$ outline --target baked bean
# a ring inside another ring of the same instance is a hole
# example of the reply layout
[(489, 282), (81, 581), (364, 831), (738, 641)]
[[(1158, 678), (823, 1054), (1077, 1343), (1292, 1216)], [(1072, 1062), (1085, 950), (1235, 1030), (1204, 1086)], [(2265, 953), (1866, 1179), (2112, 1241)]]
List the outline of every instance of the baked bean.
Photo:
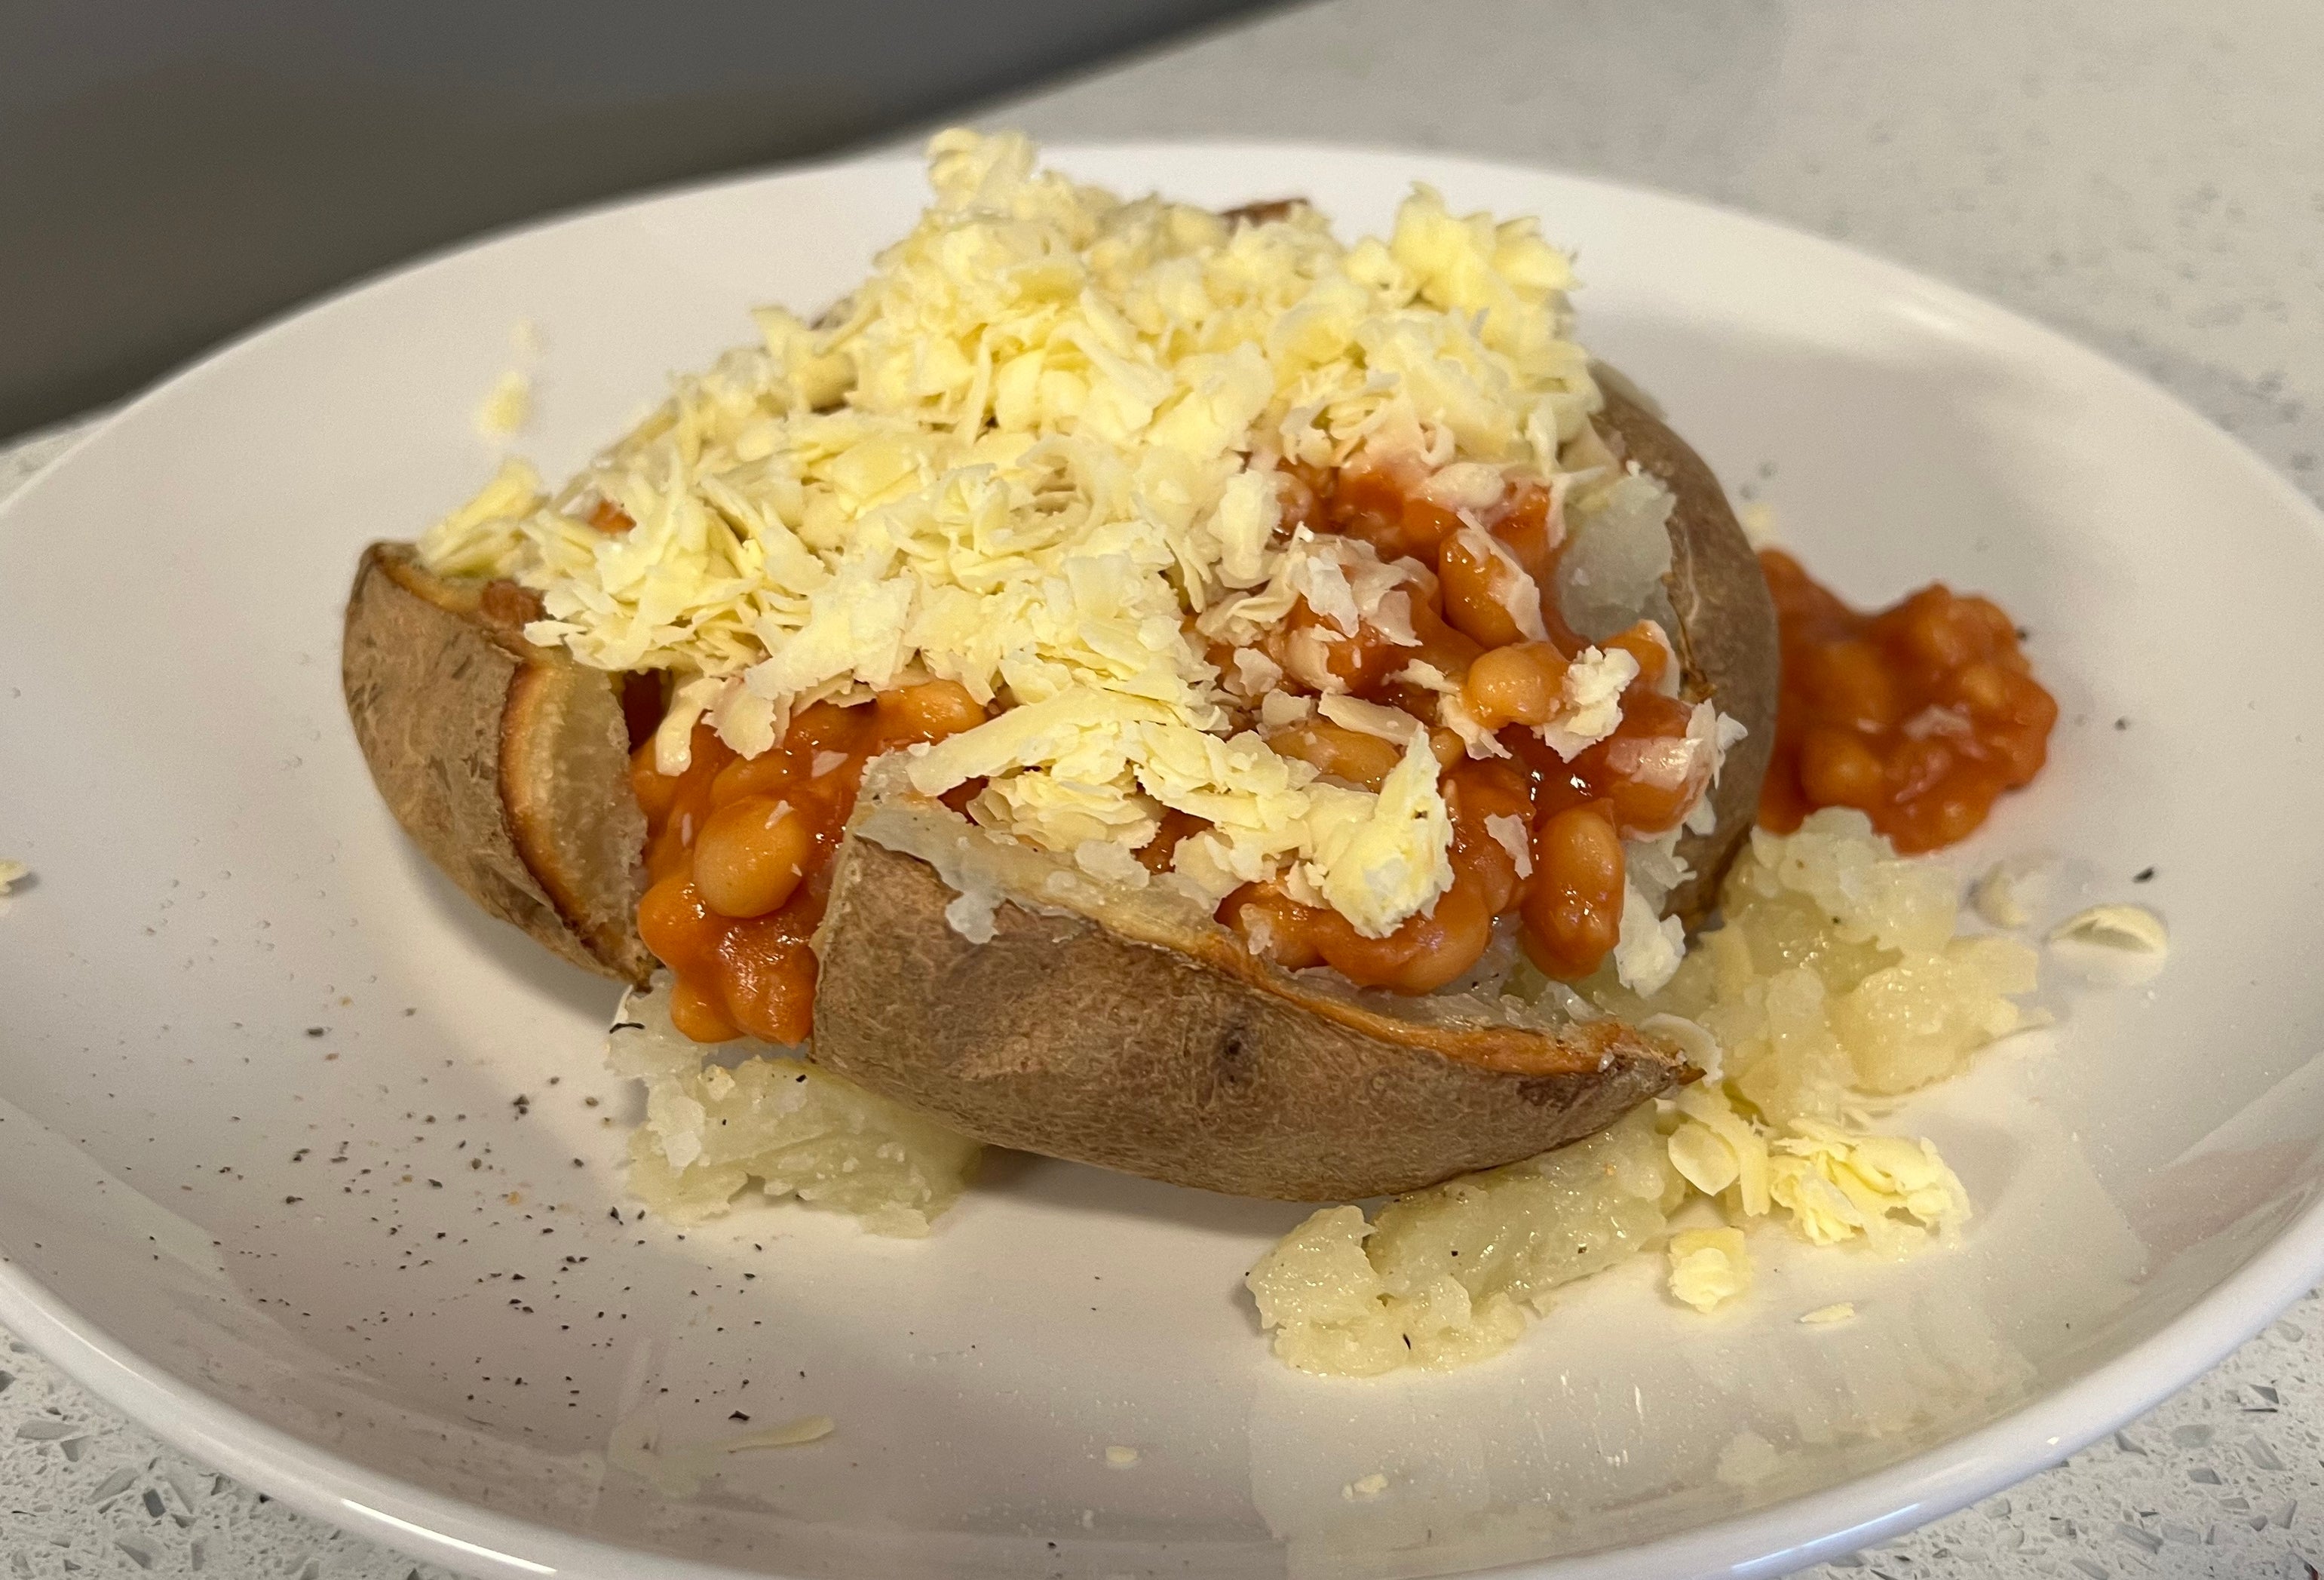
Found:
[(1534, 872), (1521, 906), (1526, 927), (1521, 942), (1530, 958), (1545, 975), (1564, 981), (1579, 980), (1596, 970), (1618, 940), (1625, 887), (1625, 855), (1611, 810), (1602, 803), (1591, 803), (1554, 813), (1535, 831), (1533, 849)]
[(747, 797), (777, 795), (793, 787), (807, 776), (807, 764), (802, 763), (796, 753), (778, 745), (755, 758), (739, 759), (723, 769), (712, 781), (709, 800), (714, 810)]
[(688, 876), (678, 875), (653, 883), (641, 900), (637, 919), (641, 935), (648, 948), (683, 979), (708, 981), (715, 975), (717, 945), (724, 931), (721, 919), (706, 906)]
[(1478, 549), (1466, 535), (1456, 535), (1444, 541), (1438, 564), (1444, 616), (1448, 623), (1489, 650), (1523, 640), (1524, 633), (1508, 604), (1521, 595), (1522, 585), (1511, 566), (1498, 556)]
[(883, 747), (938, 741), (984, 723), (987, 716), (984, 707), (958, 682), (940, 679), (879, 694), (872, 702), (877, 734)]
[(694, 845), (695, 887), (707, 907), (725, 917), (740, 919), (762, 916), (783, 906), (798, 888), (817, 851), (816, 831), (809, 816), (786, 800), (765, 795), (750, 795), (713, 811)]
[(1879, 805), (1886, 790), (1886, 772), (1880, 756), (1854, 732), (1819, 725), (1807, 731), (1801, 744), (1798, 763), (1802, 784), (1818, 805), (1848, 807), (1868, 809)]
[(1508, 725), (1538, 725), (1554, 717), (1560, 704), (1568, 661), (1550, 642), (1528, 642), (1489, 649), (1471, 664), (1462, 686), (1462, 699), (1470, 713), (1485, 727), (1497, 730)]
[(730, 1040), (742, 1033), (718, 1003), (683, 977), (672, 986), (669, 1002), (669, 1013), (673, 1025), (682, 1034), (696, 1043), (714, 1043)]
[(1170, 870), (1172, 859), (1181, 840), (1212, 826), (1207, 820), (1175, 808), (1165, 808), (1159, 817), (1157, 835), (1137, 852), (1138, 858), (1149, 873), (1158, 875)]
[(1258, 647), (1300, 688), (1309, 691), (1345, 690), (1360, 696), (1369, 692), (1409, 661), (1409, 650), (1397, 645), (1366, 622), (1360, 621), (1354, 635), (1342, 632), (1337, 624), (1315, 614), (1303, 596), (1296, 601), (1283, 622), (1266, 632)]
[(1420, 643), (1416, 648), (1401, 650), (1406, 662), (1425, 662), (1458, 685), (1483, 648), (1480, 642), (1444, 622), (1439, 602), (1440, 594), (1433, 588), (1413, 598), (1412, 628)]
[(1318, 718), (1279, 730), (1268, 740), (1277, 753), (1308, 762), (1324, 773), (1375, 791), (1402, 759), (1404, 750), (1394, 743)]
[(1819, 716), (1856, 730), (1876, 732), (1892, 727), (1903, 721), (1903, 698), (1897, 679), (1877, 647), (1865, 640), (1842, 640), (1821, 644), (1803, 656), (1799, 687), (1812, 700)]
[(650, 824), (659, 824), (666, 820), (675, 801), (679, 782), (678, 778), (660, 774), (655, 768), (653, 747), (650, 739), (632, 753), (630, 769), (630, 783), (633, 795)]
[(1385, 468), (1363, 467), (1336, 473), (1328, 492), (1325, 513), (1334, 531), (1370, 543), (1385, 561), (1410, 557), (1433, 565), (1442, 541), (1462, 524), (1456, 514), (1413, 493)]
[(818, 753), (836, 752), (852, 753), (863, 748), (872, 734), (873, 709), (864, 707), (844, 707), (828, 701), (809, 706), (791, 719), (781, 744), (807, 762)]
[(1305, 969), (1323, 963), (1312, 931), (1317, 911), (1293, 901), (1272, 884), (1250, 884), (1231, 893), (1220, 908), (1219, 919), (1254, 946), (1256, 951), (1287, 970)]
[(1490, 941), (1492, 919), (1475, 882), (1464, 882), (1457, 877), (1452, 886), (1438, 896), (1430, 911), (1410, 917), (1384, 939), (1366, 938), (1335, 911), (1319, 912), (1315, 942), (1326, 963), (1359, 985), (1380, 987), (1406, 994), (1428, 993), (1459, 978), (1475, 966)]
[(1550, 490), (1537, 483), (1524, 483), (1507, 494), (1499, 512), (1488, 521), (1489, 531), (1509, 549), (1518, 564), (1544, 590), (1549, 587), (1563, 534), (1563, 523), (1552, 517)]
[(813, 929), (800, 908), (731, 924), (719, 943), (722, 1006), (736, 1025), (754, 1037), (786, 1047), (806, 1041), (811, 1030), (816, 963), (805, 936)]
[(1644, 620), (1600, 642), (1601, 649), (1624, 651), (1635, 659), (1640, 670), (1634, 684), (1646, 690), (1658, 690), (1674, 660), (1673, 649), (1657, 625)]
[[(1605, 802), (1624, 837), (1653, 836), (1678, 824), (1698, 801), (1710, 765), (1682, 744), (1692, 715), (1692, 706), (1632, 683), (1622, 698), (1623, 716), (1611, 735), (1564, 761), (1530, 730), (1507, 729), (1499, 737), (1533, 773), (1536, 804), (1545, 814), (1591, 802)], [(1674, 772), (1684, 753), (1690, 772)]]
[(1412, 915), (1385, 938), (1366, 938), (1336, 911), (1294, 902), (1273, 884), (1246, 885), (1220, 907), (1219, 919), (1286, 970), (1326, 964), (1356, 985), (1412, 994), (1432, 992), (1471, 970), (1490, 942), (1493, 918), (1480, 878), (1456, 870), (1455, 881), (1427, 913)]
[(1473, 877), (1488, 913), (1496, 917), (1510, 909), (1521, 895), (1524, 880), (1518, 872), (1517, 857), (1492, 834), (1488, 819), (1510, 818), (1520, 830), (1529, 830), (1533, 810), (1529, 788), (1523, 773), (1505, 761), (1478, 760), (1454, 765), (1447, 774), (1443, 789), (1455, 833), (1452, 859), (1456, 870)]

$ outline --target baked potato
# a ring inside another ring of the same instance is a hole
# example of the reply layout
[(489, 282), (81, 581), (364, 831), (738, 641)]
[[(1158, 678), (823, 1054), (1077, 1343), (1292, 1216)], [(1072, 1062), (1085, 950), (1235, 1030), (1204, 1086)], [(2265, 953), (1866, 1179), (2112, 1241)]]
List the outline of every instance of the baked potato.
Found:
[[(936, 204), (865, 286), (811, 326), (780, 312), (551, 500), (525, 468), (432, 530), (426, 550), (374, 545), (347, 607), (344, 677), (356, 737), (396, 818), (476, 903), (579, 966), (634, 984), (668, 962), (672, 1024), (702, 1041), (752, 1031), (980, 1140), (1234, 1194), (1314, 1200), (1397, 1192), (1575, 1141), (1694, 1072), (1675, 1041), (1550, 994), (1541, 1009), (1499, 991), (1518, 943), (1550, 976), (1664, 981), (1705, 910), (1756, 808), (1779, 698), (1777, 625), (1765, 583), (1714, 476), (1642, 395), (1565, 338), (1562, 261), (1522, 223), (1451, 216), (1425, 188), (1406, 203), (1389, 249), (1355, 255), (1296, 201), (1213, 214), (1047, 181), (1023, 140), (947, 132), (930, 145)], [(627, 716), (628, 670), (684, 674), (659, 724)], [(1191, 287), (1193, 254), (1222, 269), (1218, 299)]]
[[(1318, 972), (1289, 973), (1260, 958), (1223, 926), (1158, 891), (1111, 895), (1035, 851), (990, 838), (946, 808), (882, 783), (875, 772), (837, 855), (821, 931), (812, 1058), (982, 1141), (1232, 1194), (1314, 1201), (1397, 1192), (1578, 1140), (1693, 1073), (1676, 1047), (1612, 1020), (1576, 1023), (1496, 995), (1358, 993)], [(629, 742), (616, 679), (522, 638), (530, 596), (512, 584), (430, 575), (401, 544), (367, 550), (348, 605), (344, 664), (349, 716), (384, 799), (418, 844), (478, 904), (586, 969), (638, 983), (654, 966), (635, 926), (646, 827), (628, 777)], [(1619, 379), (1609, 378), (1600, 427), (1609, 443), (1674, 491), (1668, 591), (1686, 698), (1711, 698), (1750, 732), (1729, 753), (1715, 793), (1716, 829), (1680, 842), (1696, 876), (1671, 895), (1670, 912), (1697, 921), (1750, 820), (1773, 730), (1778, 681), (1774, 613), (1753, 556), (1709, 467)], [(974, 942), (947, 918), (965, 884), (991, 897), (991, 934)]]

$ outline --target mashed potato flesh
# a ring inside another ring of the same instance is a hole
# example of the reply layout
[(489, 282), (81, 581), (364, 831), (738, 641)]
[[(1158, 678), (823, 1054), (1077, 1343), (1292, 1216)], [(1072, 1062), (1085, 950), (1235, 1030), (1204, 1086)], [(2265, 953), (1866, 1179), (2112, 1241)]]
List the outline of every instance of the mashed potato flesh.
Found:
[(1259, 1261), (1247, 1278), (1277, 1356), (1300, 1370), (1336, 1375), (1371, 1375), (1412, 1366), (1445, 1371), (1488, 1358), (1514, 1343), (1555, 1289), (1619, 1261), (1658, 1241), (1686, 1187), (1670, 1164), (1651, 1109), (1642, 1107), (1599, 1135), (1531, 1160), (1457, 1178), (1392, 1202), (1370, 1223), (1356, 1206), (1317, 1211)]
[[(1766, 1220), (1819, 1245), (1857, 1244), (1895, 1257), (1952, 1237), (1970, 1210), (1962, 1185), (1925, 1139), (1859, 1133), (1850, 1117), (1865, 1096), (1890, 1096), (1959, 1072), (1977, 1048), (2024, 1023), (2013, 997), (2034, 987), (2035, 952), (2014, 938), (1958, 937), (1958, 882), (1941, 864), (1897, 857), (1860, 813), (1835, 808), (1813, 814), (1790, 836), (1757, 831), (1722, 889), (1723, 927), (1702, 937), (1662, 992), (1643, 998), (1622, 988), (1609, 967), (1574, 1004), (1680, 1034), (1712, 1075), (1592, 1139), (1531, 1160), (1453, 1179), (1397, 1199), (1370, 1222), (1352, 1206), (1318, 1212), (1259, 1261), (1247, 1279), (1278, 1357), (1301, 1370), (1344, 1376), (1468, 1364), (1507, 1349), (1556, 1288), (1655, 1244), (1667, 1244), (1673, 1297), (1705, 1313), (1748, 1296), (1753, 1276), (1744, 1232)], [(1669, 1233), (1681, 1212), (1695, 1225)]]
[[(609, 1041), (609, 1063), (616, 1073), (646, 1083), (647, 1116), (631, 1138), (630, 1188), (650, 1210), (675, 1223), (694, 1223), (720, 1215), (748, 1191), (856, 1215), (867, 1231), (893, 1236), (919, 1237), (962, 1193), (981, 1153), (979, 1145), (900, 1105), (766, 1044), (730, 1044), (715, 1050), (684, 1037), (669, 1021), (667, 977), (650, 991), (630, 993)], [(735, 1048), (765, 1049), (734, 1060)]]

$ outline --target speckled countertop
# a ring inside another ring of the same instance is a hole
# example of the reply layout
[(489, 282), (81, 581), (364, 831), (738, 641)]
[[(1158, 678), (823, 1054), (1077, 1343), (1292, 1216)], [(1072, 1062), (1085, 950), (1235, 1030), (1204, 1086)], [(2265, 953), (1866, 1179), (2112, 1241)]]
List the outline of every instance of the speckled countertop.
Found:
[[(2324, 490), (2324, 5), (2301, 0), (1974, 0), (1874, 5), (1854, 0), (1333, 0), (1267, 16), (990, 110), (980, 118), (1055, 140), (1195, 134), (1269, 136), (1433, 148), (1542, 163), (1675, 190), (1788, 221), (1913, 264), (2048, 322), (2144, 371), (2241, 438), (2315, 496)], [(2318, 1576), (2324, 1563), (2324, 1313), (2312, 1295), (2218, 1369), (2136, 1423), (2029, 1482), (1887, 1545), (1810, 1571), (1817, 1575), (1975, 1580)], [(284, 1576), (291, 1580), (435, 1580), (439, 1573), (300, 1518), (161, 1446), (0, 1335), (0, 1579), (79, 1575)], [(3, 494), (59, 448), (39, 440), (0, 456)]]

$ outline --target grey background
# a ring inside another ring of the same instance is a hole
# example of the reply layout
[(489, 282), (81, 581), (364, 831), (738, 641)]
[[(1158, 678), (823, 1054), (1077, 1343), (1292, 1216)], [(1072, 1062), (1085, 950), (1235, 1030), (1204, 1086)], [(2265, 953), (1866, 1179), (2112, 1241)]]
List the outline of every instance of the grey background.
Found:
[(483, 229), (639, 187), (841, 148), (1254, 5), (1251, 0), (0, 0), (0, 435), (22, 430), (112, 401), (263, 316), (355, 277)]

